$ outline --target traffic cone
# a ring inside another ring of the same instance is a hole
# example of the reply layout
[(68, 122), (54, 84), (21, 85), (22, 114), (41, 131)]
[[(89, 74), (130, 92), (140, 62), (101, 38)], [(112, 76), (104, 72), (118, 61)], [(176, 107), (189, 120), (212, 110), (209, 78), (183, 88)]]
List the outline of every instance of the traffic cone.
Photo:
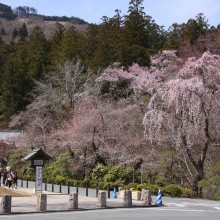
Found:
[(162, 193), (160, 189), (158, 192), (158, 195), (156, 201), (156, 205), (158, 206), (162, 206), (163, 205), (162, 200)]
[(114, 199), (117, 199), (117, 196), (116, 187), (114, 187), (114, 191), (113, 196)]

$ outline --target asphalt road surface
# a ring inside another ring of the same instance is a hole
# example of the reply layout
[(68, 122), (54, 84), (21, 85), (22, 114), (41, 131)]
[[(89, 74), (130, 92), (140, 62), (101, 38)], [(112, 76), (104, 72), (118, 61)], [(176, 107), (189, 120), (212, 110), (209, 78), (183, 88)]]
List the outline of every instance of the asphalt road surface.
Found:
[(220, 202), (204, 200), (178, 199), (170, 198), (164, 198), (164, 207), (142, 208), (124, 208), (108, 209), (98, 210), (76, 211), (55, 212), (43, 213), (34, 213), (14, 215), (8, 215), (0, 216), (0, 220), (14, 220), (50, 220), (88, 220), (198, 220), (220, 220)]
[[(164, 206), (160, 207), (156, 207), (124, 208), (113, 208), (97, 210), (85, 210), (52, 212), (40, 213), (15, 214), (7, 215), (0, 215), (0, 220), (41, 220), (95, 220), (198, 220), (220, 220), (220, 201), (201, 200), (199, 199), (177, 198), (163, 197), (163, 202)], [(95, 197), (95, 189), (89, 189), (89, 196)], [(85, 189), (79, 187), (79, 194), (84, 195), (85, 193)], [(59, 187), (57, 184), (54, 188), (54, 192), (59, 191)], [(34, 183), (30, 182), (28, 187), (32, 188), (34, 187)], [(64, 194), (66, 190), (67, 192), (67, 187), (62, 187), (62, 191)], [(71, 192), (75, 192), (76, 188), (71, 188)], [(50, 191), (51, 186), (48, 184), (48, 190)], [(155, 201), (156, 197), (153, 197), (153, 201)], [(112, 191), (111, 193), (111, 199), (112, 197)], [(25, 182), (24, 185), (25, 188)]]

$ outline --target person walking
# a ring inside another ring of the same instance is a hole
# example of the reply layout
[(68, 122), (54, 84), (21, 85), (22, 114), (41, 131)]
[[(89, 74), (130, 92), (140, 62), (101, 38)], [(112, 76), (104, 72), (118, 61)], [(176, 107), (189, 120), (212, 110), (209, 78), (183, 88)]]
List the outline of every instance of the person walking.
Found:
[(17, 181), (18, 177), (17, 176), (17, 172), (16, 171), (12, 171), (12, 178), (13, 176), (12, 184), (12, 188), (15, 187), (13, 188), (17, 189)]
[(12, 186), (13, 189), (12, 182), (13, 184), (13, 180), (12, 171), (11, 170), (7, 173), (6, 180), (8, 184), (9, 190)]

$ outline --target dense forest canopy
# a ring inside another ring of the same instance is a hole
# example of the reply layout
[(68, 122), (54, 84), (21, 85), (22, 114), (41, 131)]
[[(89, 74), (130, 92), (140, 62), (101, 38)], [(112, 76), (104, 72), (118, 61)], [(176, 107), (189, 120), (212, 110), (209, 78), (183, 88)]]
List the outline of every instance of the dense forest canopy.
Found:
[[(85, 31), (80, 31), (73, 26), (67, 28), (62, 21), (66, 21), (66, 16), (61, 19), (57, 17), (56, 27), (51, 36), (47, 37), (45, 32), (36, 24), (31, 30), (27, 27), (29, 22), (23, 22), (20, 27), (13, 30), (9, 43), (3, 40), (8, 33), (3, 26), (3, 20), (0, 25), (0, 121), (10, 123), (10, 127), (24, 130), (26, 135), (18, 141), (18, 146), (23, 148), (40, 147), (63, 160), (69, 161), (67, 167), (71, 167), (71, 172), (66, 168), (65, 173), (76, 178), (89, 178), (100, 169), (107, 175), (107, 171), (103, 167), (116, 165), (132, 167), (135, 172), (146, 166), (151, 169), (146, 171), (146, 181), (163, 186), (167, 184), (177, 184), (183, 187), (190, 187), (198, 196), (202, 196), (202, 188), (211, 186), (214, 193), (214, 198), (219, 198), (216, 193), (220, 189), (214, 174), (218, 173), (218, 167), (211, 176), (214, 163), (220, 164), (218, 156), (220, 141), (219, 126), (216, 122), (220, 116), (219, 108), (220, 72), (220, 46), (219, 27), (210, 26), (204, 14), (200, 13), (183, 24), (174, 23), (167, 31), (156, 23), (151, 16), (146, 15), (142, 6), (144, 0), (130, 0), (127, 15), (121, 15), (120, 9), (115, 11), (115, 15), (111, 18), (104, 16), (101, 24), (89, 24)], [(16, 8), (18, 14), (21, 18), (25, 14), (37, 15), (37, 11), (29, 7)], [(11, 7), (0, 4), (0, 9), (6, 13), (13, 14)], [(106, 176), (101, 178), (113, 181), (113, 177)], [(38, 21), (36, 17), (30, 21), (32, 25)], [(67, 149), (69, 154), (60, 155)]]

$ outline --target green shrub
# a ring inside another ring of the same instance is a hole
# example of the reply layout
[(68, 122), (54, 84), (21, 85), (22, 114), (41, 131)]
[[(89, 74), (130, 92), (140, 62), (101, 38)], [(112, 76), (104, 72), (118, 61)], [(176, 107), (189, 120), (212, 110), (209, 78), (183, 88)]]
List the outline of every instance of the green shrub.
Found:
[(105, 175), (107, 174), (109, 170), (109, 166), (105, 166), (102, 164), (98, 164), (92, 171), (92, 179), (96, 181), (103, 181)]
[(181, 197), (184, 198), (192, 198), (196, 196), (195, 194), (196, 193), (191, 190), (192, 189), (181, 187)]
[(137, 189), (138, 184), (136, 183), (130, 183), (127, 185), (125, 185), (125, 189), (131, 189), (129, 188)]
[(150, 190), (153, 195), (157, 195), (158, 192), (160, 188), (160, 186), (148, 184), (149, 183), (145, 183), (137, 185), (137, 190), (141, 191), (143, 189)]
[(55, 177), (53, 180), (55, 184), (60, 184), (61, 183), (63, 185), (67, 185), (68, 181), (69, 180), (65, 177), (58, 175), (56, 176)]
[(163, 192), (167, 195), (171, 196), (172, 197), (180, 197), (182, 192), (181, 189), (181, 187), (175, 184), (170, 184), (172, 185), (168, 185), (163, 188)]

